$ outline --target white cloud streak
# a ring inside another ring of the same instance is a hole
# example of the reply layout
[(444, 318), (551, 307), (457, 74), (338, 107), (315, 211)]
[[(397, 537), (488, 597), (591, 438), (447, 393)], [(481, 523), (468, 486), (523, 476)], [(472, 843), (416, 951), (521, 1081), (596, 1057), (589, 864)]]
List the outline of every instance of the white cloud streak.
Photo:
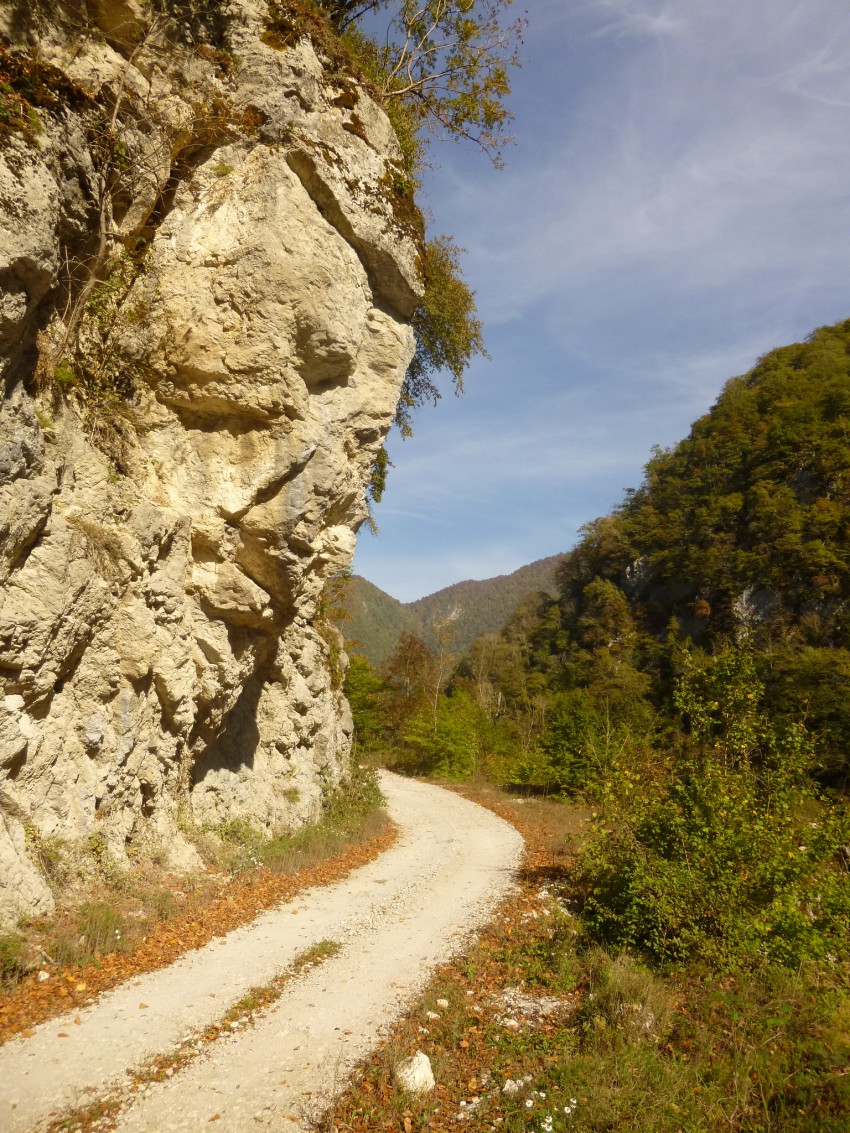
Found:
[[(655, 291), (733, 285), (743, 274), (751, 279), (780, 259), (804, 269), (811, 256), (843, 256), (823, 219), (850, 221), (845, 189), (850, 173), (850, 68), (850, 13), (845, 4), (822, 0), (804, 6), (782, 0), (668, 5), (607, 0), (585, 7), (585, 25), (595, 10), (599, 23), (576, 42), (577, 25), (568, 5), (562, 8), (561, 31), (565, 56), (559, 91), (546, 75), (551, 112), (534, 166), (522, 160), (486, 186), (486, 208), (482, 208), (480, 179), (458, 176), (451, 188), (464, 240), (471, 248), (470, 264), (489, 320), (508, 321), (543, 302), (554, 302), (583, 318), (607, 280), (641, 273)], [(585, 51), (599, 58), (587, 81), (571, 87), (569, 69)], [(614, 35), (621, 41), (612, 59), (604, 42)], [(525, 122), (520, 110), (519, 132), (529, 125), (538, 142), (539, 125)]]
[(432, 419), (425, 412), (412, 444), (392, 448), (396, 465), (378, 519), (385, 533), (363, 556), (367, 575), (399, 597), (415, 597), (466, 576), (485, 577), (566, 547), (578, 525), (616, 503), (624, 487), (638, 483), (651, 443), (672, 444), (715, 399), (725, 379), (748, 368), (762, 352), (850, 313), (846, 262), (850, 232), (850, 7), (843, 0), (535, 0), (525, 65), (515, 84), (518, 144), (502, 174), (490, 174), (477, 155), (449, 149), (430, 184), (437, 229), (452, 231), (468, 250), (465, 273), (476, 290), (495, 362), (471, 374), (467, 398), (446, 400)]

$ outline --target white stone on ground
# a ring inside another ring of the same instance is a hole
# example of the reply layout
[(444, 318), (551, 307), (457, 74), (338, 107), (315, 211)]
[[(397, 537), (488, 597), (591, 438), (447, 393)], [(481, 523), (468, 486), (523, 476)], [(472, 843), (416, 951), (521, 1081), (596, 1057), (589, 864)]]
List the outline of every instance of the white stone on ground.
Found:
[(395, 1079), (401, 1087), (409, 1092), (418, 1094), (431, 1092), (435, 1087), (435, 1080), (429, 1057), (423, 1051), (417, 1051), (414, 1055), (406, 1059), (395, 1067)]

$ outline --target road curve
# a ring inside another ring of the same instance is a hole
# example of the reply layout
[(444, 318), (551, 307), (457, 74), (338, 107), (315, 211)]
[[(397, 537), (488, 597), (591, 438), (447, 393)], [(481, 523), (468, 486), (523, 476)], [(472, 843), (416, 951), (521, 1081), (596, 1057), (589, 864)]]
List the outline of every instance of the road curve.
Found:
[(152, 1086), (126, 1110), (117, 1128), (125, 1133), (174, 1133), (198, 1130), (214, 1120), (217, 1133), (241, 1133), (250, 1128), (302, 1132), (345, 1083), (353, 1065), (373, 1049), (380, 1028), (396, 1018), (436, 966), (448, 959), (486, 918), (511, 884), (522, 851), (521, 835), (495, 815), (446, 790), (382, 772), (381, 784), (401, 836), (389, 851), (336, 884), (312, 889), (236, 931), (182, 957), (170, 967), (121, 984), (77, 1017), (47, 1021), (30, 1038), (12, 1040), (0, 1049), (0, 1129), (6, 1133), (32, 1133), (46, 1123), (48, 1115), (91, 1100), (126, 1081), (126, 1072), (147, 1058), (173, 1050), (188, 1033), (216, 1021), (253, 986), (269, 982), (315, 943), (330, 939), (342, 945), (338, 955), (294, 979), (277, 1002), (255, 1026), (214, 1043), (172, 1079)]

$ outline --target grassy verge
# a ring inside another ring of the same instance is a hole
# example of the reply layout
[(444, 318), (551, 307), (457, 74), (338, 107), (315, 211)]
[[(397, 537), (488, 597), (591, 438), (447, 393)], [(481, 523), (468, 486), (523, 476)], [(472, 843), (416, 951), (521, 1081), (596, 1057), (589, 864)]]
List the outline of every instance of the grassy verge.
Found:
[(345, 789), (334, 792), (326, 801), (321, 821), (291, 832), (285, 832), (269, 837), (248, 821), (237, 819), (218, 826), (208, 827), (195, 831), (194, 840), (203, 858), (211, 868), (223, 869), (234, 875), (264, 868), (276, 873), (294, 873), (328, 859), (353, 843), (367, 840), (381, 832), (385, 824), (384, 801), (373, 769), (358, 768)]
[[(529, 845), (519, 888), (467, 955), (442, 970), (336, 1106), (331, 1119), (339, 1133), (458, 1129), (519, 1131), (636, 1130), (652, 1133), (729, 1130), (837, 1133), (850, 1127), (850, 996), (846, 958), (824, 966), (805, 965), (792, 971), (774, 966), (761, 972), (718, 977), (696, 968), (653, 970), (628, 951), (613, 952), (594, 945), (570, 905), (569, 854), (580, 838), (586, 814), (564, 804), (561, 825), (571, 842), (565, 855), (553, 858), (554, 804), (514, 800), (491, 791), (478, 799), (511, 819), (524, 833)], [(416, 1099), (397, 1088), (393, 1073), (397, 1063), (419, 1049), (431, 1057), (438, 1085), (433, 1093)]]
[(237, 836), (207, 831), (198, 839), (208, 864), (204, 872), (176, 878), (152, 863), (137, 863), (132, 872), (120, 873), (108, 864), (103, 870), (89, 870), (57, 895), (57, 914), (49, 921), (34, 921), (0, 938), (0, 1041), (91, 1000), (96, 994), (136, 974), (165, 966), (184, 952), (253, 919), (261, 911), (293, 897), (302, 888), (330, 882), (376, 856), (392, 842), (395, 832), (385, 813), (374, 775), (357, 775), (351, 789), (330, 798), (322, 822), (294, 833), (263, 840), (256, 831)]

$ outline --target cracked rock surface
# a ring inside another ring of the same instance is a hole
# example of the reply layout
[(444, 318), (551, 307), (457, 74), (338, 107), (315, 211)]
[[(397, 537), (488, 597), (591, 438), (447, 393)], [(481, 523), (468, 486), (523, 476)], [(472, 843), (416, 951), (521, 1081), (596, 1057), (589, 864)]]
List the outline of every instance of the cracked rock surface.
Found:
[[(349, 563), (373, 460), (389, 427), (414, 343), (409, 320), (419, 296), (416, 243), (396, 219), (384, 185), (400, 151), (387, 119), (366, 93), (326, 66), (306, 39), (281, 50), (266, 42), (262, 2), (232, 4), (226, 36), (236, 67), (169, 35), (142, 0), (97, 0), (83, 24), (62, 23), (62, 5), (3, 7), (0, 30), (21, 59), (35, 46), (52, 88), (68, 93), (58, 110), (40, 110), (38, 144), (12, 132), (0, 144), (0, 924), (51, 912), (53, 897), (26, 850), (34, 839), (99, 840), (119, 864), (137, 847), (160, 847), (175, 867), (191, 866), (194, 852), (180, 831), (183, 817), (204, 825), (245, 818), (266, 829), (296, 826), (317, 816), (324, 793), (347, 775), (351, 722), (340, 691), (340, 641), (320, 613), (325, 582)], [(109, 368), (123, 393), (119, 405), (93, 396), (69, 374), (81, 356), (90, 368)], [(87, 297), (81, 282), (92, 269), (97, 286)]]

